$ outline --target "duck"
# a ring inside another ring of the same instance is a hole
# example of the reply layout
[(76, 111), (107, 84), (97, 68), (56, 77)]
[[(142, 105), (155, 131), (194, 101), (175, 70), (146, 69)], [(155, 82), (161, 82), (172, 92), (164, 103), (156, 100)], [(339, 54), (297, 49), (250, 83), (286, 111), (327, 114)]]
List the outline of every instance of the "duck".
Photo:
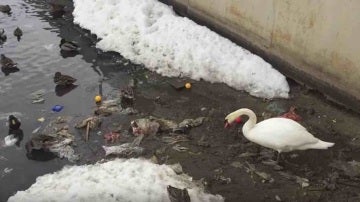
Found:
[(19, 129), (21, 125), (21, 123), (18, 118), (17, 119), (14, 115), (10, 115), (8, 118), (9, 129), (9, 133), (11, 133), (11, 131), (14, 131)]
[(225, 129), (232, 125), (236, 120), (239, 116), (245, 115), (249, 117), (243, 126), (242, 131), (245, 138), (252, 142), (262, 146), (268, 148), (272, 149), (278, 152), (277, 158), (276, 162), (279, 162), (280, 154), (283, 152), (288, 152), (296, 150), (319, 149), (327, 149), (335, 144), (331, 142), (326, 142), (319, 139), (313, 136), (307, 129), (297, 122), (291, 119), (280, 117), (269, 118), (257, 123), (257, 118), (255, 113), (251, 109), (245, 108), (241, 108), (229, 114), (225, 118)]
[(13, 32), (14, 36), (18, 37), (17, 38), (18, 40), (18, 42), (23, 34), (22, 30), (18, 27), (14, 30), (14, 34)]
[(6, 37), (5, 30), (4, 29), (0, 29), (0, 43), (2, 43), (6, 41), (7, 39), (7, 35)]
[(71, 85), (78, 80), (70, 76), (59, 73), (61, 72), (56, 72), (54, 76), (54, 83), (58, 85), (67, 86)]
[(60, 44), (59, 46), (62, 51), (78, 51), (79, 49), (78, 45), (74, 42), (70, 41), (66, 41), (65, 39), (61, 39)]
[(7, 57), (3, 54), (1, 54), (0, 62), (2, 69), (10, 69), (17, 68), (17, 63), (14, 63), (13, 60)]
[(11, 12), (11, 7), (8, 5), (0, 5), (0, 11), (4, 13), (10, 14)]

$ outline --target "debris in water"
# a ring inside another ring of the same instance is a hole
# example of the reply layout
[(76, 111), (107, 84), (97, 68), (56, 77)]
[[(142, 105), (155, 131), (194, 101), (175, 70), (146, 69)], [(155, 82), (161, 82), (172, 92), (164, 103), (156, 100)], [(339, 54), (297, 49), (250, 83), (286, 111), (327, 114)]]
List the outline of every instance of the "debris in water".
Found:
[(5, 157), (0, 155), (0, 160), (6, 161), (9, 160)]
[[(56, 122), (58, 119), (52, 121), (45, 127), (41, 133), (34, 132), (38, 134), (32, 135), (30, 140), (27, 144), (27, 153), (30, 154), (32, 153), (32, 150), (40, 150), (49, 151), (61, 158), (67, 158), (70, 162), (74, 162), (79, 160), (79, 155), (75, 154), (74, 150), (71, 146), (73, 143), (75, 138), (68, 130), (68, 126), (66, 125), (59, 126)], [(35, 130), (39, 131), (40, 127)]]
[(35, 134), (36, 133), (40, 130), (41, 126), (38, 127), (32, 131), (32, 134)]
[(117, 141), (119, 139), (120, 135), (119, 133), (114, 132), (111, 132), (104, 134), (104, 140), (105, 138), (106, 142), (110, 142), (113, 143)]
[(39, 118), (36, 120), (39, 122), (44, 122), (45, 120), (45, 118), (43, 117)]
[(15, 145), (15, 143), (19, 140), (13, 136), (15, 135), (10, 134), (12, 135), (9, 135), (4, 138), (5, 144), (5, 146), (11, 146)]
[(6, 168), (8, 167), (4, 168), (4, 169), (1, 173), (1, 178), (10, 173), (10, 171), (11, 173), (13, 169), (11, 168)]
[(166, 136), (162, 137), (162, 142), (166, 143), (172, 145), (170, 144), (175, 144), (181, 142), (189, 141), (189, 139), (185, 136), (181, 135), (177, 135), (175, 136)]
[(203, 122), (206, 118), (205, 117), (201, 117), (194, 119), (186, 119), (181, 122), (178, 124), (172, 120), (162, 119), (150, 116), (149, 118), (143, 118), (132, 121), (131, 124), (132, 133), (135, 135), (141, 134), (142, 133), (148, 135), (153, 135), (157, 133), (158, 132), (185, 132), (192, 127), (196, 127), (202, 124)]
[(178, 144), (175, 145), (171, 148), (179, 152), (184, 152), (189, 150), (189, 148), (181, 146)]
[(303, 188), (307, 187), (311, 184), (309, 184), (309, 180), (305, 178), (300, 177), (295, 175), (291, 175), (291, 174), (285, 172), (279, 171), (279, 174), (287, 179), (292, 180), (294, 180)]
[(262, 182), (268, 182), (266, 181), (273, 182), (274, 180), (271, 176), (271, 175), (264, 172), (263, 172), (256, 170), (255, 165), (251, 164), (246, 161), (247, 166), (248, 167), (244, 166), (247, 172), (251, 174), (251, 176), (253, 176), (253, 172), (254, 173), (262, 179)]
[(108, 147), (106, 146), (102, 146), (105, 151), (105, 156), (107, 156), (111, 154), (116, 155), (127, 158), (133, 157), (137, 157), (143, 154), (144, 152), (144, 148), (138, 146), (134, 146), (130, 143), (124, 143), (124, 144), (116, 146), (112, 146)]
[(59, 112), (65, 107), (60, 105), (56, 105), (52, 107), (52, 111), (57, 112)]
[(132, 133), (136, 136), (141, 135), (139, 134), (150, 135), (154, 135), (158, 132), (160, 125), (159, 123), (153, 120), (145, 118), (141, 119), (139, 119), (132, 121), (131, 120), (131, 125)]
[(41, 89), (39, 90), (38, 90), (30, 94), (30, 99), (31, 99), (33, 104), (37, 104), (44, 103), (45, 101), (45, 99), (43, 97), (46, 91), (45, 89)]
[(88, 124), (89, 126), (89, 128), (93, 130), (94, 129), (98, 128), (101, 124), (101, 122), (102, 122), (100, 118), (96, 116), (92, 116), (92, 117), (87, 118), (81, 121), (74, 126), (77, 128), (83, 128), (87, 127)]
[(291, 119), (295, 121), (301, 121), (302, 119), (302, 117), (300, 115), (296, 114), (295, 109), (297, 109), (293, 106), (291, 106), (289, 110), (290, 111), (286, 113), (281, 115), (280, 117)]
[(237, 161), (233, 162), (230, 164), (232, 167), (238, 168), (242, 168), (243, 166), (243, 164), (241, 162)]
[(120, 90), (120, 94), (121, 106), (123, 108), (132, 107), (134, 104), (134, 92), (132, 87), (130, 86), (128, 86)]

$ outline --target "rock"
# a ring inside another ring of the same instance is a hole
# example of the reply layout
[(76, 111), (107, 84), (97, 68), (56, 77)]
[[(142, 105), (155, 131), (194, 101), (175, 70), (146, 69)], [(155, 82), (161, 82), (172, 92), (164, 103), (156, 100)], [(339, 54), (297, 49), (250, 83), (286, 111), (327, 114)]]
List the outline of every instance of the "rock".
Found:
[(186, 188), (182, 189), (176, 188), (169, 185), (168, 184), (167, 189), (169, 198), (171, 202), (190, 202), (190, 197)]

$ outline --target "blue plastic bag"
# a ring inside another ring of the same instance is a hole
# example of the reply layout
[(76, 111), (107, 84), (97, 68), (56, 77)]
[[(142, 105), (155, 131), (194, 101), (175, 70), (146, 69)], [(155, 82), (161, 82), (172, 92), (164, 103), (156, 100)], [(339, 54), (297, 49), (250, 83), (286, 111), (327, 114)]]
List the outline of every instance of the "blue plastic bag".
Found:
[(52, 111), (57, 112), (59, 112), (65, 107), (60, 105), (56, 105), (52, 107)]

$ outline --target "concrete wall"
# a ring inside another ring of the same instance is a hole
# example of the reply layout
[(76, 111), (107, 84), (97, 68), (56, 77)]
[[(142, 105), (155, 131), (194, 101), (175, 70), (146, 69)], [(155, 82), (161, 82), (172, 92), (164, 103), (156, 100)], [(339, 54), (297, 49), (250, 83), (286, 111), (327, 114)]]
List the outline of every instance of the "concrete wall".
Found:
[(360, 111), (360, 38), (360, 4), (359, 0), (267, 0), (162, 0), (172, 5), (176, 11), (210, 27), (264, 58), (289, 77), (318, 89), (329, 97), (346, 105), (350, 108)]

